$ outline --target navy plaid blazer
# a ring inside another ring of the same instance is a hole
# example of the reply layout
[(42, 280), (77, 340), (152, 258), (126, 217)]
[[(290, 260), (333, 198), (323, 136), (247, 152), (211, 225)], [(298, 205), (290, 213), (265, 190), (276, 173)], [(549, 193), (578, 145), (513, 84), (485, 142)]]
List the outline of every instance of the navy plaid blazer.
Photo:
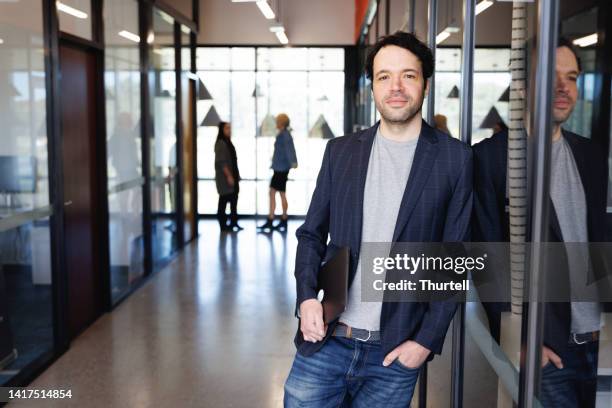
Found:
[[(350, 247), (349, 286), (355, 276), (361, 243), (364, 191), (370, 154), (379, 123), (372, 127), (354, 134), (333, 139), (327, 144), (316, 185), (304, 224), (296, 232), (298, 240), (295, 272), (297, 291), (296, 315), (300, 304), (305, 300), (317, 297), (317, 275), (322, 263), (330, 259), (338, 248)], [(393, 242), (451, 242), (470, 241), (470, 217), (472, 209), (472, 154), (469, 146), (431, 127), (423, 121), (407, 185), (398, 187), (404, 191), (393, 236)], [(440, 353), (448, 327), (456, 309), (456, 302), (383, 302), (380, 319), (381, 343), (385, 354), (407, 340), (412, 339), (435, 353)], [(300, 354), (307, 356), (319, 350), (332, 333), (337, 321), (329, 325), (324, 340), (316, 343), (304, 342), (299, 325), (294, 342)]]

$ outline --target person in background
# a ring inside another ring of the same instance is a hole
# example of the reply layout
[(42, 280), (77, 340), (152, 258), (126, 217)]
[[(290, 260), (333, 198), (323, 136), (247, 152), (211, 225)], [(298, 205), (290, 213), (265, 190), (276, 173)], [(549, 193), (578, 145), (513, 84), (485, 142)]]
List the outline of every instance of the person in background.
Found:
[[(286, 185), (290, 169), (298, 167), (297, 158), (292, 136), (290, 132), (290, 119), (286, 114), (282, 113), (276, 116), (276, 126), (279, 131), (275, 141), (272, 162), (273, 176), (271, 180), (269, 192), (269, 212), (267, 222), (257, 228), (261, 230), (266, 230), (270, 231), (274, 229), (286, 231), (287, 227), (288, 212), (288, 204), (286, 196)], [(276, 203), (276, 193), (278, 192), (281, 198), (282, 212), (281, 220), (278, 224), (273, 225), (275, 215)]]
[[(239, 190), (239, 184), (240, 176), (238, 168), (236, 151), (231, 141), (231, 125), (226, 122), (220, 122), (218, 126), (218, 135), (214, 146), (215, 156), (215, 175), (216, 187), (219, 194), (219, 198), (217, 215), (221, 231), (243, 230), (238, 224), (237, 205)], [(229, 202), (230, 206), (231, 215), (229, 226), (227, 222), (226, 207)]]
[(434, 114), (434, 127), (448, 135), (452, 136), (447, 126), (447, 117), (444, 115), (440, 114), (436, 114), (435, 116)]

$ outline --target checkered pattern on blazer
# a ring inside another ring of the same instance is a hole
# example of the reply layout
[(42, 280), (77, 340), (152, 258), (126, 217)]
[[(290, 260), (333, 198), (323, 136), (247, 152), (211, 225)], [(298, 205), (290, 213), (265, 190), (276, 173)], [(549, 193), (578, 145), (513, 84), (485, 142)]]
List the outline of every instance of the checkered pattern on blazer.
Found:
[[(317, 276), (321, 263), (331, 258), (336, 249), (346, 246), (350, 248), (349, 285), (354, 278), (360, 249), (365, 184), (370, 153), (379, 123), (369, 129), (350, 135), (333, 139), (328, 142), (315, 188), (305, 222), (297, 231), (298, 243), (295, 272), (297, 291), (296, 311), (303, 300), (316, 298)], [(393, 242), (451, 242), (470, 241), (470, 216), (472, 209), (472, 152), (467, 145), (436, 130), (423, 121), (407, 186), (399, 186), (404, 192), (394, 232)], [(406, 340), (411, 339), (439, 354), (450, 322), (456, 309), (455, 302), (431, 302), (427, 303), (385, 302), (382, 307), (380, 325), (383, 351), (387, 353)], [(325, 340), (316, 343), (304, 342), (298, 323), (295, 344), (302, 355), (311, 355), (323, 345), (335, 327), (334, 323), (329, 325)]]

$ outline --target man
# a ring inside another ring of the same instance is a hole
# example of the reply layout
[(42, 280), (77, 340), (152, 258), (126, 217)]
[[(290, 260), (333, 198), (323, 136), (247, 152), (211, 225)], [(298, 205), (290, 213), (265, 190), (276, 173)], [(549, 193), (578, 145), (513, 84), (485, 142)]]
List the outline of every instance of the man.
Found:
[[(370, 51), (366, 64), (366, 73), (371, 80), (374, 100), (381, 117), (379, 124), (355, 134), (331, 140), (327, 145), (317, 183), (305, 222), (297, 231), (298, 242), (295, 273), (300, 324), (295, 341), (298, 351), (285, 386), (285, 407), (337, 407), (341, 403), (355, 407), (408, 407), (420, 367), (435, 353), (440, 354), (446, 331), (457, 306), (452, 302), (361, 302), (361, 247), (363, 242), (422, 242), (463, 241), (468, 239), (472, 198), (472, 161), (470, 149), (464, 144), (430, 127), (421, 119), (421, 108), (434, 67), (431, 51), (412, 34), (397, 32), (379, 40)], [(317, 275), (322, 261), (329, 260), (340, 247), (350, 247), (349, 298), (346, 311), (326, 328), (323, 322), (322, 304), (316, 299)]]
[[(605, 161), (589, 140), (561, 128), (572, 112), (578, 97), (577, 80), (580, 73), (580, 62), (570, 42), (560, 38), (556, 52), (556, 73), (552, 111), (553, 120), (550, 191), (550, 215), (549, 240), (555, 242), (585, 243), (605, 241), (604, 223), (606, 182)], [(542, 362), (541, 404), (546, 407), (595, 407), (599, 332), (601, 325), (599, 302), (558, 302), (545, 304), (544, 339)], [(508, 136), (507, 129), (474, 146), (474, 210), (473, 241), (503, 242), (508, 240), (508, 216), (505, 212)], [(570, 279), (587, 280), (588, 256), (577, 256), (575, 244), (566, 255), (548, 260), (553, 264), (548, 270), (554, 272), (556, 276), (547, 276), (549, 286), (555, 281), (567, 282), (570, 287)], [(486, 308), (494, 338), (499, 339), (501, 304), (488, 304)]]

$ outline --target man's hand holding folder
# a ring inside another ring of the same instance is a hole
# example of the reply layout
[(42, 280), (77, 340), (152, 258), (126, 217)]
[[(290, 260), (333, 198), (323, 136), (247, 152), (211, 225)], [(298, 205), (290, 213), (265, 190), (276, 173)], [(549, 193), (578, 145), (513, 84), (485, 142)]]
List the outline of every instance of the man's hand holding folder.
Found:
[(350, 252), (348, 247), (338, 248), (336, 247), (331, 254), (331, 258), (321, 268), (318, 275), (318, 286), (317, 290), (323, 290), (324, 296), (322, 302), (317, 299), (308, 299), (303, 301), (300, 305), (300, 329), (302, 332), (304, 340), (315, 343), (323, 340), (327, 331), (328, 324), (337, 319), (345, 309), (347, 301), (348, 291), (348, 277)]
[(328, 326), (323, 321), (323, 305), (316, 299), (307, 299), (300, 304), (300, 314), (301, 318), (300, 325), (304, 340), (315, 343), (315, 342), (322, 341), (325, 335)]

